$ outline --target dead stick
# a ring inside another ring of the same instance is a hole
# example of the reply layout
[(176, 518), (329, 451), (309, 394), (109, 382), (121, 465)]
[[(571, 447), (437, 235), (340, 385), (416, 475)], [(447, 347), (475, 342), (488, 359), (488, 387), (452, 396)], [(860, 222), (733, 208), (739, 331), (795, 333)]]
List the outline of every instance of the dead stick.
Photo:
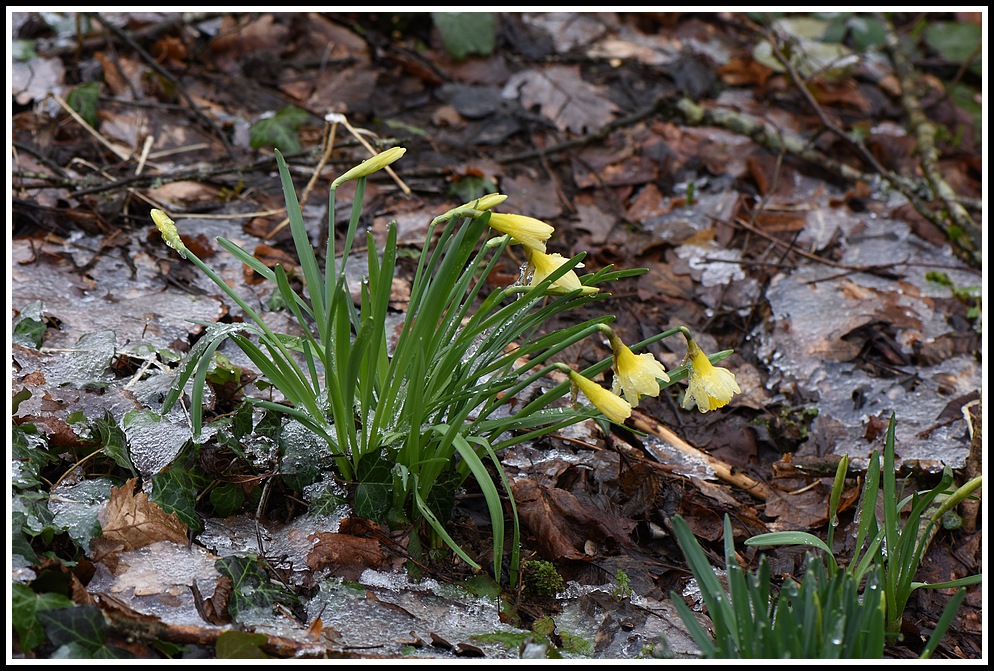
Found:
[(695, 448), (681, 438), (674, 432), (657, 421), (634, 410), (631, 416), (632, 426), (637, 429), (653, 435), (659, 438), (675, 449), (693, 458), (703, 460), (708, 467), (722, 480), (738, 486), (757, 499), (764, 501), (770, 499), (771, 493), (769, 486), (762, 482), (754, 479), (723, 461)]
[(885, 43), (894, 66), (901, 89), (901, 101), (907, 115), (910, 128), (917, 141), (917, 147), (923, 171), (933, 192), (942, 202), (951, 223), (960, 229), (962, 235), (955, 236), (946, 228), (945, 233), (953, 243), (971, 253), (976, 253), (977, 247), (974, 237), (981, 231), (964, 207), (959, 203), (957, 194), (942, 176), (938, 163), (939, 157), (935, 144), (936, 128), (927, 118), (915, 93), (915, 73), (912, 65), (906, 55), (902, 50), (893, 27), (889, 23)]

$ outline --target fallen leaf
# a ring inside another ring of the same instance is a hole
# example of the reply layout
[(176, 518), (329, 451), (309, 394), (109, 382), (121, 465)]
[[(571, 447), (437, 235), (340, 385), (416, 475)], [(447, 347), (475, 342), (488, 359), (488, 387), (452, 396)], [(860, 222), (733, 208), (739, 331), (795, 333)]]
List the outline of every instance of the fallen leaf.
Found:
[(543, 115), (553, 121), (560, 130), (567, 130), (579, 134), (595, 130), (609, 123), (620, 109), (607, 96), (607, 90), (603, 87), (588, 83), (581, 77), (579, 66), (554, 65), (541, 70), (529, 70), (514, 74), (506, 84), (503, 93), (505, 97), (512, 98), (519, 95), (522, 106), (528, 109), (538, 105)]
[(314, 571), (331, 568), (334, 574), (355, 579), (367, 568), (383, 566), (386, 562), (380, 543), (374, 539), (357, 537), (347, 534), (328, 532), (316, 532), (307, 536), (314, 544), (306, 559), (307, 567)]
[(167, 541), (186, 546), (188, 529), (175, 513), (167, 513), (160, 507), (148, 499), (148, 495), (142, 491), (135, 492), (136, 478), (131, 478), (120, 487), (111, 489), (110, 497), (98, 518), (103, 532), (102, 537), (108, 541), (121, 543), (124, 551), (134, 550), (161, 541)]
[(582, 503), (571, 493), (563, 489), (546, 487), (529, 480), (519, 480), (512, 487), (521, 522), (531, 530), (546, 557), (558, 559), (590, 559), (582, 549), (588, 541), (596, 541), (602, 552), (614, 552), (635, 547), (628, 535), (636, 526), (635, 522)]

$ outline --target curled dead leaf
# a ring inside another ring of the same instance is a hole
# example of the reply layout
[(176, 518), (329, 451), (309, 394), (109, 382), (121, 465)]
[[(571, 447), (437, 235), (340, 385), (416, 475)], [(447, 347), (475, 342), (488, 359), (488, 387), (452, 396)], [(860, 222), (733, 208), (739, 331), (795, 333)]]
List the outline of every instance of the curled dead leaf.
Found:
[(111, 489), (110, 498), (99, 516), (103, 540), (120, 546), (123, 551), (135, 550), (160, 541), (168, 541), (184, 546), (188, 544), (188, 528), (175, 513), (167, 513), (159, 506), (149, 500), (148, 495), (141, 491), (135, 492), (136, 478), (131, 478), (120, 487)]

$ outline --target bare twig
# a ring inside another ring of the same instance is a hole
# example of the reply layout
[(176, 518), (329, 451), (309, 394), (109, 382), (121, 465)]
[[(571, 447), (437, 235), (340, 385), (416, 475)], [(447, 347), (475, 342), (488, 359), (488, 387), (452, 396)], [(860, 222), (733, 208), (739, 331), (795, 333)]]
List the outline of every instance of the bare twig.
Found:
[(939, 156), (935, 144), (937, 128), (924, 114), (920, 101), (915, 94), (916, 74), (910, 61), (902, 49), (892, 25), (888, 22), (888, 28), (885, 43), (901, 87), (901, 101), (907, 115), (910, 129), (917, 141), (917, 148), (923, 171), (934, 195), (942, 202), (949, 221), (958, 231), (948, 226), (941, 227), (948, 239), (958, 248), (974, 256), (979, 248), (980, 229), (960, 202), (958, 196), (942, 175), (938, 164)]
[[(323, 142), (324, 146), (321, 157), (312, 175), (299, 200), (299, 205), (302, 210), (306, 203), (324, 168), (329, 160), (334, 148), (336, 132), (338, 124), (334, 123), (326, 122), (326, 130)], [(270, 239), (279, 231), (289, 224), (289, 217), (286, 217), (275, 227), (265, 235), (264, 239)]]
[(656, 436), (674, 448), (695, 459), (701, 459), (714, 471), (718, 478), (741, 488), (755, 498), (765, 501), (771, 496), (771, 491), (768, 485), (760, 481), (756, 480), (725, 462), (695, 448), (681, 438), (674, 432), (657, 421), (637, 411), (633, 411), (631, 417), (633, 427), (639, 430)]
[(102, 135), (86, 121), (64, 100), (56, 93), (52, 92), (52, 97), (67, 113), (91, 135), (105, 147), (117, 156), (120, 160), (125, 161), (129, 160), (133, 152), (111, 142)]

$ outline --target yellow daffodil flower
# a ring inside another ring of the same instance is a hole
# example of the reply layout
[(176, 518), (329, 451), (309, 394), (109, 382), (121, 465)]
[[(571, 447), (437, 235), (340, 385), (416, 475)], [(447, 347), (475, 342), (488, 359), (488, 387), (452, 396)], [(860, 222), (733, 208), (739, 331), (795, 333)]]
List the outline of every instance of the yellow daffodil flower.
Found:
[(383, 169), (403, 156), (406, 151), (405, 147), (393, 147), (373, 156), (352, 168), (334, 180), (332, 184), (332, 188), (336, 188), (341, 184), (347, 181), (364, 177)]
[(544, 253), (546, 250), (545, 241), (550, 238), (554, 230), (552, 226), (535, 218), (514, 214), (492, 213), (490, 217), (489, 224), (492, 228), (502, 233), (510, 235), (515, 241), (523, 245), (528, 249)]
[(605, 389), (598, 384), (572, 370), (568, 373), (571, 381), (590, 401), (596, 408), (610, 420), (620, 424), (631, 415), (631, 406), (624, 399)]
[(636, 407), (641, 396), (658, 396), (660, 392), (659, 379), (669, 382), (669, 377), (664, 368), (651, 353), (636, 354), (620, 340), (612, 331), (609, 337), (614, 356), (613, 366), (614, 374), (612, 393), (622, 394), (632, 407)]
[(153, 221), (156, 225), (167, 245), (177, 251), (181, 256), (186, 257), (186, 249), (185, 245), (181, 239), (174, 221), (165, 214), (165, 212), (159, 209), (151, 209), (150, 214)]
[[(569, 260), (557, 253), (549, 254), (529, 249), (528, 254), (530, 263), (534, 269), (530, 285), (535, 286), (543, 281), (565, 263)], [(582, 295), (587, 295), (600, 291), (597, 287), (583, 286), (575, 272), (573, 268), (552, 283), (548, 288), (548, 293), (557, 294), (565, 294), (579, 289)], [(574, 267), (582, 267), (581, 263)]]
[(741, 391), (733, 373), (725, 368), (715, 367), (693, 339), (688, 339), (688, 350), (687, 357), (691, 365), (683, 407), (688, 408), (696, 402), (699, 411), (703, 413), (725, 406), (731, 399), (734, 394)]

